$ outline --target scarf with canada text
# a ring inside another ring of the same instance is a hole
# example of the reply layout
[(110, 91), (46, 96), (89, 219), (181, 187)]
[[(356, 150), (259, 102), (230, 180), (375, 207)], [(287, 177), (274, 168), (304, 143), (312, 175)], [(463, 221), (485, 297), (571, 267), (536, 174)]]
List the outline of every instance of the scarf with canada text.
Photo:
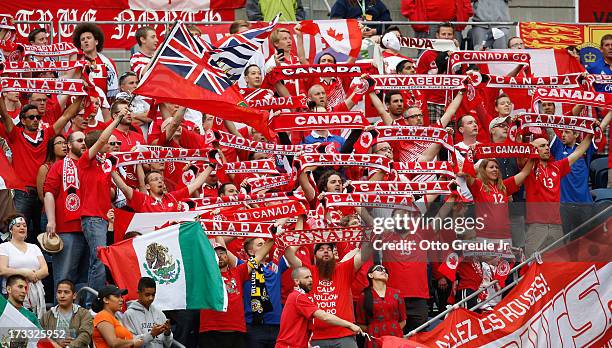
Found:
[(257, 204), (264, 204), (276, 202), (280, 202), (290, 200), (304, 200), (304, 197), (299, 193), (290, 192), (282, 192), (259, 194), (241, 194), (233, 196), (212, 197), (198, 198), (190, 198), (182, 201), (189, 203), (187, 204), (194, 207), (190, 210), (209, 210), (232, 207), (242, 207), (246, 205)]
[(306, 95), (301, 94), (296, 96), (274, 97), (268, 98), (252, 99), (246, 100), (248, 105), (253, 108), (263, 110), (271, 110), (294, 109), (300, 109), (306, 107)]
[(328, 208), (338, 206), (367, 207), (380, 208), (401, 209), (414, 210), (418, 211), (418, 207), (415, 206), (413, 197), (409, 195), (383, 195), (360, 193), (323, 193), (323, 204), (325, 208)]
[(453, 140), (451, 135), (445, 129), (437, 127), (409, 126), (382, 126), (376, 128), (378, 132), (377, 140), (378, 142), (401, 141), (417, 141), (438, 143), (450, 151), (454, 150), (452, 143)]
[(296, 155), (301, 152), (317, 152), (319, 144), (287, 145), (281, 145), (273, 143), (267, 143), (254, 141), (246, 138), (236, 136), (232, 134), (221, 131), (215, 131), (214, 134), (217, 141), (220, 145), (224, 146), (248, 151), (280, 155)]
[(272, 223), (261, 223), (230, 221), (225, 221), (218, 219), (201, 219), (200, 224), (208, 236), (226, 236), (252, 238), (273, 238), (273, 233), (276, 228)]
[(465, 88), (466, 84), (471, 83), (472, 79), (471, 77), (463, 75), (436, 75), (424, 74), (422, 75), (373, 75), (370, 77), (376, 81), (375, 90), (456, 90)]
[(149, 148), (149, 151), (135, 152), (114, 152), (110, 154), (116, 159), (116, 167), (138, 164), (176, 161), (203, 161), (208, 162), (210, 157), (209, 156), (210, 151), (206, 149), (194, 149), (172, 148), (169, 147), (157, 149)]
[(282, 247), (309, 245), (324, 243), (357, 242), (367, 240), (363, 228), (360, 226), (350, 226), (352, 227), (328, 228), (322, 228), (307, 230), (296, 230), (286, 231), (279, 235), (277, 240)]
[(378, 169), (388, 173), (390, 172), (390, 160), (385, 156), (369, 154), (348, 154), (326, 153), (324, 154), (304, 154), (294, 160), (293, 164), (297, 171), (300, 172), (307, 166), (314, 166), (321, 167), (338, 166), (342, 167), (347, 166), (367, 167), (368, 168)]
[(230, 162), (224, 163), (220, 166), (218, 166), (217, 173), (222, 172), (226, 174), (253, 174), (251, 173), (260, 174), (279, 174), (279, 173), (276, 167), (276, 163), (274, 159), (265, 159), (261, 160), (257, 160), (236, 162)]
[(284, 174), (277, 176), (270, 177), (250, 178), (246, 179), (243, 183), (243, 186), (247, 193), (254, 194), (263, 191), (273, 190), (282, 192), (287, 191), (291, 191), (295, 188), (296, 182), (296, 174)]
[(306, 209), (303, 202), (301, 202), (296, 200), (288, 202), (257, 208), (227, 212), (221, 212), (221, 215), (232, 221), (274, 221), (279, 219), (298, 216), (306, 213)]
[(269, 127), (276, 132), (301, 131), (309, 131), (323, 129), (333, 130), (334, 129), (362, 129), (370, 124), (367, 119), (360, 111), (349, 111), (345, 112), (308, 112), (282, 113), (272, 118), (269, 123)]
[(526, 52), (509, 52), (487, 51), (459, 51), (450, 53), (448, 63), (449, 68), (448, 71), (453, 71), (458, 66), (468, 64), (518, 64), (528, 68), (530, 64), (530, 55)]
[(17, 78), (1, 77), (0, 82), (3, 92), (19, 92), (30, 93), (53, 94), (62, 94), (79, 96), (80, 95), (87, 95), (83, 81), (79, 79), (65, 79), (43, 78)]
[(506, 143), (490, 143), (476, 144), (475, 151), (469, 150), (467, 157), (469, 159), (474, 159), (470, 162), (474, 162), (480, 159), (491, 158), (539, 158), (536, 148), (527, 143), (520, 143), (508, 142)]
[(0, 73), (23, 73), (36, 72), (59, 71), (68, 71), (77, 68), (81, 68), (85, 66), (86, 62), (81, 60), (71, 61), (47, 61), (41, 60), (39, 61), (8, 61), (0, 63)]
[(567, 129), (586, 133), (590, 134), (594, 134), (595, 119), (591, 118), (572, 116), (527, 113), (519, 115), (518, 119), (521, 123), (520, 129), (523, 129), (529, 127), (540, 127), (562, 129)]
[(492, 88), (516, 88), (520, 89), (539, 88), (576, 88), (580, 87), (579, 78), (581, 74), (576, 73), (570, 74), (554, 76), (543, 76), (539, 77), (531, 76), (501, 76), (487, 75), (488, 77), (487, 87)]
[(358, 77), (364, 74), (370, 73), (374, 71), (374, 67), (370, 64), (364, 63), (356, 63), (352, 64), (346, 63), (338, 63), (340, 64), (326, 65), (317, 64), (309, 65), (283, 65), (274, 67), (270, 73), (266, 74), (266, 78), (269, 84), (273, 85), (278, 81), (290, 79), (308, 79), (314, 77), (325, 77), (348, 78)]
[(61, 56), (75, 54), (79, 53), (79, 51), (72, 43), (64, 42), (59, 43), (47, 45), (34, 45), (18, 44), (17, 47), (22, 51), (24, 55), (28, 55), (45, 57), (56, 56)]
[(601, 93), (576, 89), (536, 88), (533, 96), (532, 103), (532, 107), (535, 111), (538, 102), (556, 102), (574, 104), (578, 104), (588, 106), (597, 107), (605, 109), (612, 109), (612, 94), (608, 93)]
[(444, 52), (449, 51), (453, 51), (458, 50), (453, 40), (441, 39), (416, 38), (410, 37), (403, 37), (403, 36), (399, 38), (401, 47), (413, 48), (414, 49), (429, 50), (442, 51)]
[(391, 168), (399, 174), (431, 174), (446, 175), (455, 178), (456, 176), (454, 163), (446, 161), (432, 161), (430, 162), (391, 162)]
[(439, 181), (417, 182), (380, 181), (349, 181), (347, 184), (347, 193), (359, 193), (383, 195), (416, 195), (439, 194), (450, 194), (452, 190), (451, 185), (453, 181)]

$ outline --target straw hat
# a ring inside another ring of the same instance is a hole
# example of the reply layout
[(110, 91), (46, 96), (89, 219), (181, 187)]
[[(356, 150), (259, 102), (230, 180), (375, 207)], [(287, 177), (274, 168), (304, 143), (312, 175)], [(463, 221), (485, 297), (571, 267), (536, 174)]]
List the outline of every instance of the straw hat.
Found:
[(52, 254), (60, 252), (63, 250), (64, 245), (63, 241), (59, 235), (55, 234), (42, 233), (37, 236), (38, 242), (42, 249), (47, 252)]

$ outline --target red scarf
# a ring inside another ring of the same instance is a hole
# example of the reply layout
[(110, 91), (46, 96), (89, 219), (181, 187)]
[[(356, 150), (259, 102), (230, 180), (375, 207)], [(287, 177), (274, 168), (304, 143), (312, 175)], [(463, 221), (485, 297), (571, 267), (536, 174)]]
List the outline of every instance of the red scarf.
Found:
[(612, 94), (606, 93), (601, 93), (589, 91), (585, 91), (581, 89), (559, 89), (537, 88), (535, 91), (532, 102), (532, 107), (535, 111), (535, 107), (538, 102), (557, 102), (573, 104), (577, 104), (608, 109), (612, 109)]
[(361, 112), (355, 111), (349, 111), (345, 112), (311, 112), (289, 113), (282, 113), (274, 117), (270, 121), (270, 128), (276, 132), (299, 131), (308, 131), (322, 129), (362, 129), (370, 124), (367, 119)]
[(313, 165), (318, 167), (341, 166), (339, 167), (350, 166), (365, 167), (382, 170), (388, 173), (390, 172), (390, 160), (386, 157), (380, 155), (364, 154), (349, 154), (328, 153), (324, 154), (305, 154), (294, 160), (294, 167), (296, 167), (298, 171), (301, 171), (304, 167)]
[(314, 77), (326, 77), (347, 78), (358, 77), (364, 74), (370, 73), (375, 70), (371, 64), (361, 63), (350, 64), (348, 63), (338, 63), (340, 64), (327, 65), (318, 64), (308, 65), (283, 65), (274, 67), (271, 72), (266, 75), (266, 79), (270, 79), (273, 84), (278, 81), (288, 79), (306, 79)]
[(457, 177), (454, 171), (454, 166), (452, 162), (444, 161), (433, 161), (429, 162), (391, 162), (391, 168), (399, 174), (434, 174), (445, 175), (453, 177)]
[(540, 127), (562, 129), (567, 129), (586, 133), (590, 134), (594, 134), (595, 119), (575, 116), (553, 115), (527, 113), (525, 114), (521, 114), (518, 119), (521, 121), (521, 129), (529, 127)]
[(421, 90), (453, 90), (465, 88), (466, 83), (470, 82), (470, 77), (462, 75), (434, 75), (425, 74), (421, 75), (373, 75), (371, 76), (376, 82), (375, 90), (412, 90), (416, 89)]
[(291, 145), (281, 145), (273, 143), (267, 143), (254, 141), (246, 138), (236, 136), (232, 134), (221, 131), (215, 131), (214, 133), (215, 137), (220, 145), (233, 148), (255, 152), (266, 153), (278, 155), (296, 155), (301, 152), (311, 153), (312, 152), (316, 152), (319, 145), (315, 144)]
[(33, 93), (50, 94), (83, 95), (87, 95), (83, 81), (78, 79), (64, 79), (42, 78), (16, 78), (2, 77), (0, 80), (3, 92), (20, 92)]
[(66, 71), (84, 67), (86, 63), (85, 61), (48, 61), (41, 60), (32, 62), (22, 61), (9, 61), (0, 63), (0, 73), (25, 73), (29, 72), (52, 71)]
[(355, 242), (360, 242), (366, 240), (366, 238), (362, 227), (358, 226), (351, 226), (353, 227), (330, 228), (326, 228), (306, 230), (298, 230), (286, 231), (279, 235), (277, 241), (284, 247), (294, 246), (309, 245), (324, 243)]
[(441, 39), (415, 38), (402, 36), (400, 39), (400, 43), (401, 47), (411, 48), (424, 50), (447, 51), (453, 51), (457, 49), (453, 40)]
[(220, 236), (246, 237), (251, 238), (272, 238), (272, 230), (275, 226), (270, 223), (259, 223), (230, 221), (210, 220), (203, 219), (199, 221), (207, 235)]
[(220, 208), (233, 207), (254, 204), (263, 204), (291, 200), (302, 200), (305, 198), (301, 194), (290, 192), (282, 192), (278, 193), (252, 194), (241, 194), (233, 196), (227, 196), (207, 198), (191, 198), (182, 201), (187, 202), (192, 202), (194, 205), (196, 210), (204, 209), (209, 210)]
[(575, 74), (570, 74), (555, 76), (545, 76), (541, 77), (529, 76), (500, 76), (488, 75), (487, 87), (494, 88), (522, 88), (524, 89), (541, 87), (554, 88), (576, 88), (580, 87), (578, 80), (580, 74), (574, 73)]
[(229, 174), (254, 174), (252, 173), (261, 174), (279, 174), (279, 173), (276, 167), (276, 163), (274, 159), (265, 159), (263, 160), (244, 161), (238, 162), (231, 162), (225, 163), (217, 170)]
[(303, 203), (299, 201), (292, 201), (279, 204), (245, 210), (240, 210), (223, 213), (225, 212), (220, 213), (228, 219), (235, 221), (274, 221), (279, 219), (293, 217), (305, 214), (306, 213), (306, 209)]
[(22, 51), (24, 55), (42, 56), (46, 57), (51, 56), (58, 56), (69, 55), (79, 53), (79, 51), (72, 43), (64, 42), (59, 42), (61, 43), (40, 46), (34, 45), (18, 44), (18, 48)]
[(66, 156), (63, 160), (62, 180), (63, 184), (59, 200), (64, 200), (65, 204), (65, 211), (66, 221), (71, 221), (80, 219), (80, 204), (81, 202), (79, 193), (80, 185), (79, 177), (77, 167), (73, 159), (68, 156)]
[[(490, 158), (539, 158), (536, 148), (527, 143), (504, 143), (500, 144), (496, 143), (486, 143), (484, 144), (478, 144), (473, 155), (474, 162), (479, 159)], [(468, 151), (468, 158), (470, 157), (472, 151)]]
[(282, 191), (291, 191), (295, 188), (296, 180), (295, 175), (291, 174), (284, 174), (278, 176), (270, 177), (250, 178), (245, 180), (245, 189), (249, 192), (254, 194), (258, 192), (270, 190)]
[(273, 98), (268, 98), (254, 99), (247, 100), (247, 103), (250, 107), (262, 110), (271, 110), (294, 109), (300, 109), (306, 107), (306, 95), (301, 94), (297, 96), (292, 96)]
[(190, 161), (209, 161), (209, 151), (205, 149), (189, 149), (165, 147), (158, 149), (149, 148), (149, 151), (135, 152), (114, 152), (110, 154), (116, 159), (116, 167), (138, 164), (177, 161), (185, 162)]
[(369, 207), (399, 209), (419, 209), (414, 206), (414, 200), (412, 196), (404, 195), (383, 195), (356, 193), (324, 193), (323, 203), (326, 208), (338, 206)]
[(456, 66), (467, 64), (476, 64), (480, 63), (485, 64), (518, 64), (529, 68), (530, 62), (530, 55), (526, 52), (508, 52), (486, 51), (458, 51), (450, 54), (448, 62), (450, 68), (449, 71), (453, 71)]
[(386, 195), (415, 195), (438, 194), (442, 194), (446, 195), (451, 193), (451, 181), (438, 181), (416, 182), (381, 181), (350, 181), (347, 187), (347, 192), (352, 193), (358, 193)]
[(377, 138), (378, 142), (401, 141), (413, 141), (432, 142), (440, 144), (449, 150), (454, 150), (452, 143), (452, 137), (445, 129), (437, 127), (407, 126), (382, 126), (376, 128), (379, 133)]

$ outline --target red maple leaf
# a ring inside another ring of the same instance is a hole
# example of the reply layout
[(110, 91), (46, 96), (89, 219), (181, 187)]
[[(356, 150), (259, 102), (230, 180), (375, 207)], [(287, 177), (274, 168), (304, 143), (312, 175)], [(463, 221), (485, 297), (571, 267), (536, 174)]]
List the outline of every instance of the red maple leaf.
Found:
[(194, 178), (194, 175), (192, 171), (190, 170), (183, 174), (184, 183), (187, 185), (187, 184), (191, 183)]
[(328, 28), (327, 32), (327, 36), (328, 35), (338, 41), (342, 41), (343, 39), (343, 34), (339, 33), (336, 32), (335, 29), (331, 28)]

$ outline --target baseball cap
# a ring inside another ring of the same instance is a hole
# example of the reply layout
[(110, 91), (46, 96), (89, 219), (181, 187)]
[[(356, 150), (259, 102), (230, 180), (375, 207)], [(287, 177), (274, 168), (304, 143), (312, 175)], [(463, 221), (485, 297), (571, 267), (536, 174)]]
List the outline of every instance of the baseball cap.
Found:
[(489, 127), (489, 131), (491, 132), (493, 128), (501, 124), (509, 122), (511, 119), (511, 117), (510, 116), (502, 117), (500, 116), (495, 118), (490, 122)]
[(215, 242), (213, 242), (212, 245), (214, 250), (221, 249), (225, 250), (226, 252), (227, 250), (227, 248), (223, 245), (219, 243)]
[(392, 32), (389, 32), (384, 35), (382, 39), (382, 44), (387, 48), (389, 48), (398, 51), (401, 49), (400, 44), (400, 42), (396, 34)]
[(98, 296), (96, 297), (100, 300), (110, 295), (120, 296), (127, 295), (128, 291), (127, 289), (121, 289), (116, 286), (112, 285), (107, 285), (102, 288), (98, 291)]
[(315, 254), (323, 245), (327, 245), (331, 247), (332, 250), (335, 249), (335, 244), (333, 243), (318, 243), (320, 244), (315, 244), (314, 251)]

